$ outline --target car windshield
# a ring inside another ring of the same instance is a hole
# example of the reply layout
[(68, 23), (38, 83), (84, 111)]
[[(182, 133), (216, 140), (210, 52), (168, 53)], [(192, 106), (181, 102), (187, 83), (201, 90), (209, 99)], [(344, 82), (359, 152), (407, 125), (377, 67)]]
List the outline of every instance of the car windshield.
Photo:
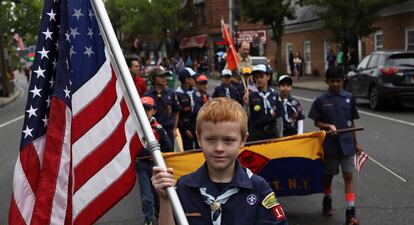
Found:
[(262, 57), (258, 58), (252, 57), (252, 64), (254, 65), (265, 64), (269, 63), (267, 61), (267, 58), (266, 57)]
[(414, 54), (394, 54), (396, 55), (391, 55), (389, 58), (389, 65), (394, 66), (414, 66)]

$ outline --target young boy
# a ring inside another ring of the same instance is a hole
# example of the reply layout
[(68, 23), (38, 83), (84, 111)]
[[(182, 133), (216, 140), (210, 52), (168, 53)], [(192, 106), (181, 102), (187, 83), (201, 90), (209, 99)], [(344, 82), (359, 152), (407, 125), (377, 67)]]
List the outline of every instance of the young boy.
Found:
[(306, 118), (303, 114), (303, 110), (298, 100), (291, 95), (292, 87), (293, 82), (291, 77), (287, 75), (281, 75), (278, 80), (279, 91), (278, 96), (278, 100), (282, 103), (284, 108), (283, 123), (283, 136), (289, 136), (299, 134), (303, 134), (303, 120)]
[(195, 134), (195, 121), (197, 114), (198, 110), (203, 103), (202, 97), (196, 95), (194, 88), (195, 84), (196, 72), (188, 67), (186, 67), (179, 72), (179, 79), (182, 85), (176, 89), (176, 93), (181, 109), (179, 113), (179, 118), (178, 127), (182, 138), (184, 150), (191, 150), (199, 148), (199, 146)]
[[(140, 191), (141, 202), (145, 225), (151, 225), (154, 215), (154, 208), (156, 212), (159, 210), (159, 203), (157, 194), (153, 190), (151, 183), (152, 168), (154, 165), (152, 159), (146, 158), (148, 159), (138, 159), (136, 165), (136, 169)], [(148, 96), (140, 98), (143, 105), (152, 128), (156, 132), (158, 136), (158, 140), (160, 144), (161, 151), (165, 152), (170, 150), (174, 148), (173, 144), (170, 141), (165, 130), (163, 128), (156, 120), (154, 116), (156, 113), (156, 107), (154, 99)], [(141, 151), (139, 157), (151, 156), (147, 149)]]
[(229, 69), (225, 69), (223, 70), (222, 71), (221, 78), (222, 82), (220, 85), (216, 87), (212, 95), (212, 98), (221, 97), (227, 97), (232, 98), (238, 102), (243, 105), (243, 101), (242, 97), (243, 97), (239, 92), (237, 88), (232, 84), (232, 73)]
[[(215, 224), (245, 224), (254, 225), (277, 224), (287, 224), (286, 218), (280, 205), (269, 185), (264, 179), (254, 174), (249, 170), (242, 167), (237, 159), (238, 152), (244, 145), (248, 136), (247, 125), (247, 115), (242, 106), (232, 99), (223, 97), (213, 99), (205, 104), (201, 109), (197, 117), (197, 137), (201, 146), (206, 162), (196, 171), (180, 178), (176, 184), (176, 189), (190, 225)], [(154, 166), (152, 182), (160, 197), (160, 225), (174, 224), (170, 203), (165, 193), (164, 189), (175, 185), (172, 168), (165, 170)]]
[[(175, 131), (178, 125), (178, 113), (181, 109), (178, 100), (174, 91), (168, 88), (167, 83), (166, 76), (168, 72), (161, 66), (156, 66), (147, 71), (148, 76), (152, 84), (152, 88), (143, 95), (152, 97), (155, 101), (157, 108), (155, 116), (157, 120), (163, 127), (167, 133), (171, 143), (174, 143), (175, 137)], [(169, 149), (172, 151), (175, 149)]]
[(354, 157), (355, 153), (361, 151), (361, 147), (358, 144), (355, 134), (350, 132), (338, 134), (336, 133), (337, 129), (341, 129), (354, 127), (354, 120), (359, 118), (355, 100), (351, 94), (342, 90), (344, 80), (342, 67), (335, 66), (327, 69), (326, 74), (326, 82), (329, 86), (327, 91), (318, 96), (313, 103), (308, 116), (313, 119), (316, 126), (324, 130), (333, 132), (327, 135), (323, 143), (324, 151), (324, 162), (325, 166), (324, 185), (323, 216), (333, 216), (331, 190), (333, 176), (338, 174), (340, 165), (345, 185), (346, 215), (346, 224), (354, 225), (359, 223), (356, 218), (355, 209), (355, 191), (352, 173), (354, 169)]
[(210, 98), (210, 96), (208, 94), (208, 78), (206, 75), (202, 74), (200, 74), (196, 79), (196, 95), (200, 95), (202, 97), (203, 103), (204, 105)]
[(284, 114), (283, 106), (277, 99), (276, 93), (268, 86), (268, 82), (271, 76), (266, 72), (266, 66), (262, 64), (253, 67), (253, 78), (255, 82), (258, 92), (250, 92), (249, 97), (249, 111), (250, 109), (249, 126), (250, 136), (248, 141), (252, 141), (270, 139), (282, 137), (283, 127), (283, 122), (282, 117)]

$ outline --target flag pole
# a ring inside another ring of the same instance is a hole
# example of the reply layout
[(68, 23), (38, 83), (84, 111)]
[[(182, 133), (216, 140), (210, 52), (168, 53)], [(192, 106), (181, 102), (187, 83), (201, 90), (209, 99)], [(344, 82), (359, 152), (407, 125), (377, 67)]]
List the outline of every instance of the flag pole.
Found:
[[(137, 126), (139, 136), (144, 147), (145, 147), (151, 152), (155, 165), (165, 169), (166, 165), (160, 150), (160, 146), (155, 137), (135, 86), (121, 49), (102, 0), (92, 0), (92, 5), (103, 36), (104, 41), (110, 52), (110, 56), (112, 64), (116, 72), (117, 77), (121, 84), (126, 102), (133, 118)], [(182, 225), (188, 225), (188, 222), (177, 194), (173, 186), (166, 189), (167, 196), (169, 197), (173, 212), (174, 215), (178, 223)]]

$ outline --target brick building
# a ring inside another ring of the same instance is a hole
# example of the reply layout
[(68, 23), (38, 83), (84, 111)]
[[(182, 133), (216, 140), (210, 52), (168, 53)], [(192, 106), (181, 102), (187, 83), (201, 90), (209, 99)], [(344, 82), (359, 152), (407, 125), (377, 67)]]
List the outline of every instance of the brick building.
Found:
[[(286, 64), (289, 50), (294, 53), (301, 52), (305, 64), (303, 65), (305, 74), (312, 74), (314, 75), (323, 74), (327, 66), (326, 57), (326, 53), (330, 47), (336, 53), (336, 43), (331, 41), (331, 33), (327, 30), (323, 28), (323, 22), (317, 17), (315, 8), (310, 6), (296, 8), (297, 19), (292, 21), (286, 21), (286, 27), (285, 34), (282, 41), (282, 53), (283, 51), (282, 63), (284, 66), (283, 71), (290, 72)], [(414, 51), (414, 1), (411, 0), (391, 6), (379, 12), (381, 17), (374, 25), (380, 29), (376, 32), (360, 40), (360, 44), (361, 48), (359, 53), (360, 58), (377, 50), (409, 50)]]
[[(327, 67), (326, 56), (326, 52), (330, 48), (336, 51), (336, 43), (332, 42), (332, 37), (330, 31), (323, 28), (323, 21), (318, 18), (314, 6), (296, 7), (296, 19), (291, 21), (286, 21), (286, 25), (285, 34), (282, 40), (282, 60), (280, 65), (278, 71), (284, 73), (290, 73), (287, 63), (289, 51), (295, 52), (300, 52), (303, 58), (303, 68), (305, 74), (322, 75)], [(222, 17), (228, 23), (229, 11), (229, 0), (185, 0), (185, 7), (188, 9), (183, 18), (189, 23), (190, 28), (181, 32), (180, 37), (180, 50), (183, 56), (201, 57), (206, 55), (210, 59), (214, 58), (216, 53), (225, 49), (222, 43), (221, 25), (220, 21)], [(360, 41), (361, 47), (359, 54), (362, 57), (376, 50), (414, 50), (414, 0), (410, 0), (395, 5), (385, 9), (380, 12), (381, 18), (374, 24), (381, 29), (365, 38)], [(269, 29), (261, 24), (250, 24), (239, 20), (234, 30), (237, 31), (237, 41), (246, 40), (251, 42), (254, 35), (258, 35), (263, 49), (262, 54), (268, 57), (273, 68), (275, 67), (276, 51), (277, 45), (271, 40)], [(236, 8), (241, 6), (239, 0), (234, 0)]]

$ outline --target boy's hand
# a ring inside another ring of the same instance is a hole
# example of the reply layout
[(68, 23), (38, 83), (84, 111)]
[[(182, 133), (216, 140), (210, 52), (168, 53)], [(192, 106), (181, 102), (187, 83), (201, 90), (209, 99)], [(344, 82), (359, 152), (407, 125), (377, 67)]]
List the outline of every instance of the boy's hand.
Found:
[(193, 139), (194, 139), (193, 135), (192, 135), (191, 131), (187, 130), (186, 130), (185, 134), (188, 138)]
[(167, 197), (165, 190), (167, 187), (171, 187), (175, 186), (176, 181), (173, 177), (173, 168), (168, 168), (167, 170), (163, 169), (160, 167), (155, 166), (154, 168), (153, 166), (153, 174), (151, 178), (152, 184), (159, 195), (160, 198), (162, 198), (166, 199)]
[(243, 96), (243, 102), (246, 104), (248, 104), (249, 100), (249, 95), (247, 91), (246, 90)]
[(355, 145), (356, 153), (358, 154), (362, 153), (362, 147), (358, 144)]
[(337, 134), (337, 130), (335, 125), (331, 124), (330, 124), (328, 128), (331, 133), (333, 134)]

